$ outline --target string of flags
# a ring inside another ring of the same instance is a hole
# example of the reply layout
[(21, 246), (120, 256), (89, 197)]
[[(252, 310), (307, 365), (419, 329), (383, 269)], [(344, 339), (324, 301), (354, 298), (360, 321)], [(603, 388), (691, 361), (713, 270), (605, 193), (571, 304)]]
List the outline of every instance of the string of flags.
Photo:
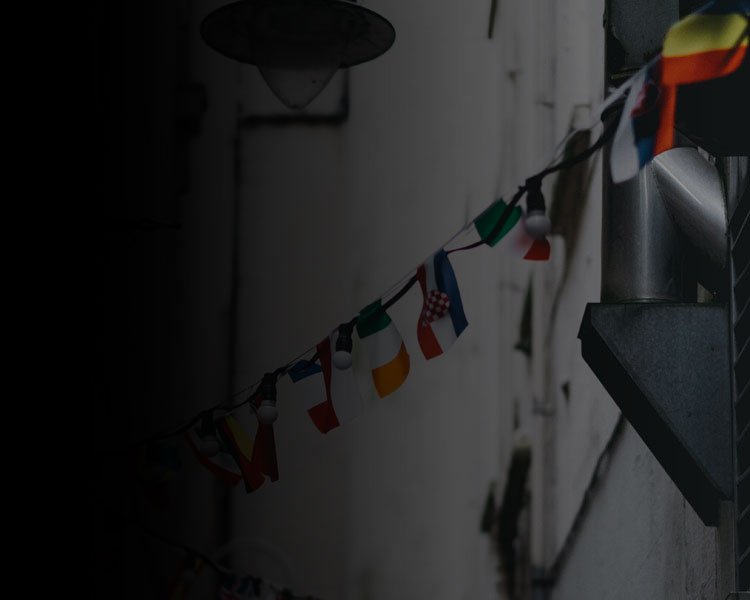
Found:
[[(322, 398), (310, 398), (305, 407), (315, 427), (324, 434), (353, 420), (360, 414), (364, 405), (352, 367), (352, 355), (355, 345), (362, 346), (369, 360), (373, 385), (378, 396), (383, 398), (395, 392), (409, 376), (411, 358), (403, 339), (387, 310), (417, 283), (422, 295), (422, 307), (416, 323), (419, 348), (425, 359), (430, 360), (448, 351), (468, 325), (457, 279), (449, 258), (450, 253), (469, 250), (481, 245), (494, 246), (504, 240), (504, 246), (526, 260), (548, 260), (551, 248), (546, 236), (550, 229), (543, 206), (537, 211), (543, 226), (526, 228), (522, 209), (514, 205), (531, 188), (536, 198), (541, 197), (541, 179), (537, 178), (521, 187), (510, 204), (499, 199), (453, 238), (453, 247), (443, 246), (417, 268), (404, 284), (367, 305), (351, 320), (340, 325), (303, 355), (314, 353), (311, 357), (298, 359), (265, 375), (258, 386), (246, 400), (230, 408), (216, 407), (203, 412), (183, 434), (198, 461), (228, 485), (237, 485), (242, 480), (248, 493), (257, 490), (266, 480), (277, 481), (278, 471), (273, 425), (278, 416), (276, 405), (276, 384), (279, 378), (287, 374), (293, 383), (321, 374), (325, 390)], [(257, 418), (257, 428), (253, 438), (231, 413), (247, 403)]]
[[(541, 189), (542, 178), (589, 158), (611, 139), (610, 169), (613, 182), (619, 183), (633, 177), (657, 155), (674, 146), (674, 127), (680, 87), (723, 77), (736, 71), (746, 58), (750, 29), (750, 0), (714, 0), (668, 29), (661, 52), (605, 99), (596, 111), (597, 121), (568, 133), (558, 149), (577, 132), (592, 130), (600, 121), (605, 122), (600, 138), (585, 150), (558, 163), (559, 151), (545, 169), (525, 180), (507, 203), (500, 197), (388, 291), (294, 359), (236, 395), (252, 390), (246, 398), (232, 405), (222, 404), (203, 410), (182, 427), (143, 441), (145, 445), (182, 434), (198, 462), (226, 484), (236, 487), (242, 480), (248, 493), (258, 489), (267, 481), (279, 480), (273, 424), (278, 419), (276, 383), (285, 375), (294, 383), (320, 374), (324, 385), (323, 398), (309, 398), (305, 407), (314, 426), (324, 434), (355, 419), (364, 407), (352, 368), (352, 354), (355, 343), (362, 346), (369, 361), (373, 386), (380, 399), (394, 393), (409, 377), (411, 356), (388, 310), (417, 283), (423, 299), (416, 321), (418, 348), (427, 361), (446, 353), (468, 326), (458, 282), (449, 255), (483, 246), (499, 246), (525, 260), (548, 261), (551, 252), (547, 237), (551, 227)], [(189, 577), (207, 563), (221, 574), (220, 598), (224, 600), (258, 599), (267, 600), (303, 598), (255, 577), (239, 575), (202, 558), (183, 569)], [(232, 414), (247, 404), (258, 421), (253, 437)], [(175, 600), (185, 597), (185, 578), (178, 578), (171, 597)], [(526, 213), (517, 204), (526, 195)], [(619, 118), (609, 120), (618, 110)]]
[[(654, 156), (672, 147), (675, 111), (679, 86), (726, 76), (738, 68), (747, 54), (750, 0), (715, 0), (672, 26), (666, 34), (662, 53), (648, 63), (604, 101), (598, 111), (602, 118), (623, 106), (616, 124), (605, 126), (599, 139), (582, 153), (548, 167), (525, 181), (509, 202), (498, 199), (380, 298), (375, 300), (293, 361), (267, 374), (246, 399), (233, 406), (220, 405), (203, 411), (185, 427), (169, 435), (183, 432), (198, 461), (230, 486), (243, 481), (248, 492), (258, 489), (268, 479), (275, 482), (279, 476), (273, 428), (278, 412), (276, 406), (276, 382), (287, 374), (293, 383), (321, 374), (325, 390), (321, 399), (309, 399), (305, 407), (315, 427), (324, 434), (355, 419), (364, 407), (352, 368), (352, 354), (354, 343), (363, 346), (370, 363), (372, 381), (379, 398), (392, 394), (408, 379), (411, 356), (387, 310), (418, 283), (423, 302), (416, 324), (419, 349), (426, 361), (446, 353), (468, 326), (457, 279), (449, 255), (481, 246), (500, 246), (525, 260), (548, 261), (551, 251), (547, 236), (551, 228), (540, 186), (544, 177), (588, 158), (613, 136), (610, 168), (614, 183), (634, 177)], [(257, 430), (252, 437), (231, 414), (246, 403), (257, 416)], [(517, 204), (525, 193), (526, 213)], [(595, 123), (575, 131), (591, 130)]]
[(613, 183), (619, 183), (633, 177), (655, 156), (674, 147), (674, 126), (680, 86), (699, 83), (729, 75), (738, 69), (746, 57), (750, 27), (750, 0), (715, 0), (676, 23), (667, 31), (661, 53), (644, 66), (630, 81), (630, 92), (626, 100), (612, 146), (610, 158), (610, 166)]

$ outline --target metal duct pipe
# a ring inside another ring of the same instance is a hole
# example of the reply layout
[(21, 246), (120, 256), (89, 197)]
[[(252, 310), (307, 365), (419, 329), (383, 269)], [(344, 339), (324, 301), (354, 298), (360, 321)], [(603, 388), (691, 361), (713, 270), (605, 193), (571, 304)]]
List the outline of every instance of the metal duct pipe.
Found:
[[(653, 165), (647, 165), (636, 177), (618, 184), (612, 183), (608, 168), (604, 168), (603, 187), (602, 262), (601, 302), (634, 302), (655, 301), (690, 302), (696, 300), (697, 286), (688, 251), (681, 242), (679, 232), (668, 213), (665, 204), (661, 199)], [(604, 148), (604, 165), (609, 165), (609, 147)]]
[(679, 147), (660, 154), (653, 161), (653, 173), (661, 200), (680, 234), (693, 250), (698, 279), (704, 287), (714, 292), (720, 289), (725, 278), (725, 269), (727, 261), (727, 217), (723, 186), (717, 169), (693, 147)]

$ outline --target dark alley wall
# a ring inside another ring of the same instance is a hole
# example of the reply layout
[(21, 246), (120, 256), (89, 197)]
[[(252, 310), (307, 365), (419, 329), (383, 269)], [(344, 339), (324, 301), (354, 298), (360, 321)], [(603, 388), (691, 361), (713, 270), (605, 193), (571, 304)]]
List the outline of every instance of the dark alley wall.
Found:
[[(205, 389), (217, 390), (220, 398), (228, 379), (231, 252), (231, 219), (224, 219), (215, 228), (195, 226), (202, 218), (196, 213), (195, 180), (212, 169), (211, 162), (199, 172), (191, 172), (191, 139), (198, 132), (206, 101), (204, 87), (192, 82), (191, 33), (194, 6), (189, 1), (165, 0), (157, 2), (137, 0), (123, 4), (97, 3), (89, 13), (92, 154), (94, 181), (92, 265), (91, 289), (93, 297), (87, 300), (93, 341), (87, 369), (90, 379), (92, 448), (97, 466), (91, 491), (93, 551), (92, 589), (106, 589), (112, 598), (165, 598), (171, 577), (178, 571), (181, 554), (145, 535), (142, 529), (157, 525), (161, 534), (208, 544), (220, 526), (211, 507), (222, 501), (218, 491), (206, 485), (192, 492), (190, 476), (172, 467), (185, 462), (184, 450), (172, 440), (147, 452), (133, 442), (175, 425), (207, 404)], [(198, 246), (208, 242), (220, 241), (213, 279), (205, 277)], [(231, 210), (231, 194), (217, 194), (215, 211)], [(198, 520), (190, 518), (199, 509), (207, 515)], [(195, 332), (209, 329), (208, 338)], [(170, 465), (165, 474), (159, 468)]]

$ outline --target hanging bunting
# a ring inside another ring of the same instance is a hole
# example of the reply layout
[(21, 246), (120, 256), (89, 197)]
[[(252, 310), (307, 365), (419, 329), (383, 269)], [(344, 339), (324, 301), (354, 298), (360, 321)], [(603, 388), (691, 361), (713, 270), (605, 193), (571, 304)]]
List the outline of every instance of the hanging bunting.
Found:
[(217, 434), (213, 420), (209, 414), (208, 418), (204, 418), (199, 428), (194, 428), (185, 433), (185, 439), (198, 461), (217, 477), (227, 484), (233, 486), (237, 485), (242, 478), (242, 474), (237, 463), (227, 448), (221, 441)]
[(723, 77), (732, 73), (741, 65), (746, 55), (748, 44), (748, 15), (750, 3), (736, 0), (717, 0), (679, 21), (668, 30), (663, 44), (662, 61), (663, 118), (661, 122), (654, 153), (658, 154), (673, 147), (674, 125), (679, 85), (693, 84)]
[(354, 419), (361, 412), (362, 403), (351, 366), (341, 369), (333, 366), (333, 353), (341, 332), (337, 329), (317, 345), (317, 350), (323, 375), (325, 393), (323, 401), (307, 405), (308, 413), (316, 427), (324, 434), (341, 425)]
[(674, 24), (666, 34), (661, 55), (642, 68), (633, 80), (614, 139), (610, 156), (610, 168), (613, 183), (619, 183), (633, 177), (656, 155), (673, 147), (675, 117), (680, 85), (694, 84), (729, 75), (739, 68), (746, 56), (748, 44), (748, 16), (748, 2), (726, 0), (713, 2), (701, 10), (688, 16)]
[(296, 383), (308, 377), (322, 372), (320, 365), (309, 360), (298, 360), (287, 372), (291, 380)]
[[(266, 476), (273, 482), (277, 481), (279, 477), (274, 431), (272, 422), (262, 422), (259, 417), (258, 425), (252, 451), (252, 455), (251, 462), (260, 473)], [(262, 395), (258, 395), (254, 401), (256, 410), (260, 407), (263, 401)]]
[(536, 239), (530, 236), (522, 220), (522, 225), (514, 228), (509, 234), (506, 241), (503, 245), (515, 254), (525, 260), (534, 261), (545, 261), (549, 259), (551, 251), (550, 243), (546, 238)]
[(510, 231), (512, 230), (521, 219), (523, 212), (520, 207), (516, 206), (512, 209), (509, 217), (501, 229), (496, 234), (494, 231), (502, 216), (507, 207), (506, 203), (502, 198), (497, 200), (478, 216), (473, 222), (474, 227), (481, 240), (488, 246), (493, 247)]
[(498, 225), (508, 205), (502, 198), (497, 200), (478, 216), (472, 223), (476, 233), (486, 245), (493, 247), (503, 240), (501, 247), (526, 260), (542, 261), (548, 259), (550, 255), (550, 245), (546, 239), (534, 239), (528, 233), (524, 224), (523, 212), (520, 207), (516, 206), (512, 208), (509, 216), (503, 226), (496, 231)]
[(417, 277), (423, 296), (423, 306), (420, 314), (417, 328), (418, 342), (425, 358), (430, 359), (440, 355), (449, 349), (468, 325), (463, 309), (459, 288), (452, 267), (445, 250), (441, 249), (417, 269)]
[[(408, 376), (411, 361), (401, 336), (385, 310), (406, 294), (414, 283), (419, 283), (423, 299), (417, 333), (421, 351), (428, 360), (444, 353), (468, 325), (457, 282), (447, 254), (486, 245), (492, 247), (499, 244), (527, 260), (548, 260), (551, 247), (545, 236), (549, 227), (540, 186), (544, 177), (588, 159), (610, 139), (613, 127), (608, 124), (597, 140), (583, 151), (552, 164), (532, 176), (514, 193), (511, 201), (497, 200), (451, 239), (455, 240), (472, 231), (480, 240), (458, 248), (438, 250), (383, 306), (381, 298), (369, 305), (353, 320), (344, 324), (317, 345), (317, 360), (297, 360), (266, 375), (273, 378), (274, 394), (259, 399), (257, 390), (249, 399), (234, 406), (214, 424), (210, 417), (198, 428), (187, 426), (150, 438), (149, 443), (184, 433), (191, 450), (203, 465), (232, 486), (244, 479), (248, 492), (259, 488), (267, 477), (276, 482), (279, 473), (272, 424), (278, 415), (275, 402), (275, 382), (280, 375), (288, 374), (294, 383), (322, 371), (325, 390), (323, 401), (308, 403), (307, 410), (316, 427), (325, 433), (355, 418), (363, 407), (352, 369), (352, 329), (356, 326), (371, 363), (373, 382), (381, 398), (398, 389)], [(634, 176), (653, 156), (671, 146), (677, 87), (722, 77), (736, 71), (747, 55), (750, 1), (718, 0), (672, 26), (665, 39), (663, 52), (604, 101), (602, 109), (614, 107), (614, 101), (628, 93), (621, 119), (616, 127), (610, 162), (615, 183)], [(254, 441), (230, 414), (234, 409), (253, 401), (259, 425)], [(517, 203), (526, 193), (526, 200), (527, 218)], [(205, 412), (209, 416), (225, 407), (221, 404)]]
[(410, 368), (410, 358), (399, 332), (386, 311), (382, 310), (382, 303), (380, 298), (362, 310), (356, 325), (358, 334), (365, 348), (366, 353), (370, 361), (372, 378), (378, 395), (382, 398), (392, 393), (401, 386), (408, 376)]
[[(441, 247), (383, 306), (381, 298), (364, 308), (356, 319), (339, 327), (316, 346), (319, 365), (313, 360), (299, 360), (265, 375), (263, 382), (248, 399), (228, 408), (223, 403), (204, 411), (198, 426), (193, 426), (194, 420), (172, 431), (154, 436), (137, 445), (148, 445), (182, 434), (198, 461), (227, 484), (236, 485), (243, 479), (248, 493), (260, 488), (267, 478), (276, 482), (279, 476), (273, 424), (277, 416), (275, 386), (278, 377), (286, 373), (294, 383), (321, 372), (325, 390), (324, 399), (306, 407), (314, 424), (323, 434), (354, 419), (363, 408), (352, 368), (352, 329), (355, 325), (370, 360), (374, 385), (381, 398), (396, 391), (409, 376), (410, 358), (399, 332), (386, 311), (418, 281), (423, 299), (417, 330), (418, 343), (426, 360), (445, 353), (468, 326), (456, 278), (447, 254), (486, 245), (493, 247), (499, 243), (527, 260), (548, 260), (551, 248), (546, 238), (549, 223), (526, 221), (517, 203), (526, 193), (527, 214), (545, 214), (540, 185), (544, 177), (588, 159), (610, 139), (611, 125), (607, 125), (597, 141), (581, 152), (553, 164), (525, 180), (509, 203), (498, 199), (451, 240), (473, 231), (480, 241), (447, 251)], [(679, 86), (694, 84), (730, 75), (746, 60), (750, 24), (750, 0), (717, 0), (672, 26), (665, 37), (663, 52), (605, 100), (599, 112), (613, 108), (615, 100), (628, 93), (611, 148), (610, 165), (613, 182), (618, 183), (632, 177), (657, 154), (671, 148)], [(219, 597), (225, 600), (297, 598), (290, 593), (253, 577), (229, 573), (203, 556), (189, 569), (185, 568), (169, 591), (174, 600), (185, 597), (191, 579), (204, 561), (223, 576)], [(174, 454), (152, 447), (141, 457), (142, 478), (159, 483), (180, 465)], [(252, 402), (259, 426), (253, 440), (230, 412)], [(481, 524), (482, 531), (491, 530), (494, 498), (490, 490)], [(215, 411), (227, 411), (216, 422), (212, 418)]]
[[(278, 481), (278, 470), (273, 429), (272, 425), (259, 423), (254, 441), (232, 415), (226, 415), (214, 422), (212, 415), (206, 414), (199, 427), (193, 428), (185, 434), (185, 439), (199, 462), (225, 483), (234, 486), (244, 479), (248, 493), (258, 489), (265, 481), (264, 475), (273, 481)], [(261, 399), (258, 395), (254, 400), (256, 406), (260, 404)]]
[(253, 461), (257, 466), (261, 473), (267, 476), (273, 482), (277, 481), (279, 477), (274, 433), (272, 425), (263, 424), (259, 424), (253, 448)]
[(663, 100), (660, 86), (662, 62), (658, 60), (651, 65), (641, 70), (636, 76), (626, 100), (611, 148), (610, 159), (611, 176), (614, 183), (620, 183), (636, 175), (654, 156), (656, 146), (662, 147), (667, 143), (663, 136), (666, 129), (660, 125), (663, 119)]
[(663, 63), (663, 84), (668, 85), (675, 85), (695, 83), (729, 75), (741, 65), (746, 55), (748, 44), (748, 14), (750, 10), (750, 2), (717, 0), (695, 13), (689, 15), (672, 26), (666, 34), (662, 51)]
[(248, 493), (256, 490), (266, 482), (258, 462), (253, 460), (253, 441), (245, 430), (232, 415), (227, 415), (216, 421), (217, 431), (223, 443), (234, 459), (241, 473)]

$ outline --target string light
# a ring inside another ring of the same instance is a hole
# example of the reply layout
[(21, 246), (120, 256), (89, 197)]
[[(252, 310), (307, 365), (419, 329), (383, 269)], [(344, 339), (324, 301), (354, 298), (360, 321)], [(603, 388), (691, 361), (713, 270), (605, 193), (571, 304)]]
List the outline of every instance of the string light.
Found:
[(524, 225), (527, 233), (533, 238), (538, 240), (543, 239), (548, 235), (551, 229), (551, 223), (549, 218), (546, 213), (545, 201), (541, 189), (541, 179), (532, 178), (527, 181), (527, 197), (526, 202), (527, 210)]
[(353, 344), (352, 339), (353, 323), (346, 323), (340, 325), (338, 329), (338, 335), (333, 356), (333, 363), (336, 368), (340, 370), (345, 370), (350, 368), (352, 364), (352, 354)]
[[(219, 412), (224, 416), (249, 403), (254, 409), (260, 424), (269, 425), (276, 421), (278, 417), (276, 384), (279, 377), (286, 375), (293, 365), (315, 350), (314, 345), (271, 373), (266, 373), (262, 379), (234, 394), (233, 399), (249, 390), (253, 390), (245, 399), (234, 404), (222, 403), (202, 411), (185, 424), (173, 430), (153, 436), (134, 445), (139, 446), (146, 445), (185, 433), (200, 423), (200, 452), (209, 458), (215, 456), (221, 451), (221, 445), (217, 436), (214, 421), (214, 413)], [(520, 199), (527, 193), (527, 218), (540, 215), (549, 222), (540, 188), (542, 179), (549, 174), (569, 167), (591, 156), (611, 138), (615, 131), (617, 119), (613, 119), (610, 125), (605, 127), (597, 141), (584, 151), (547, 168), (527, 180), (516, 192), (503, 211), (488, 237), (493, 238), (503, 229)], [(349, 369), (352, 363), (352, 333), (359, 316), (339, 326), (333, 361), (337, 369)], [(142, 530), (165, 543), (181, 549), (191, 556), (200, 558), (220, 574), (226, 576), (234, 575), (230, 570), (216, 563), (206, 556), (182, 544), (165, 538), (141, 524)], [(385, 312), (405, 295), (418, 280), (414, 269), (405, 284), (400, 282), (382, 297), (390, 296), (389, 300), (383, 303), (379, 310)], [(535, 234), (542, 237), (549, 232), (548, 223), (537, 224), (532, 218), (531, 225), (527, 224), (527, 230), (533, 238)], [(296, 596), (286, 589), (280, 589), (268, 583), (268, 587), (278, 598), (303, 599), (311, 596)], [(615, 105), (610, 97), (602, 114), (602, 121), (606, 122), (605, 114), (621, 108), (621, 104)], [(478, 242), (463, 247), (451, 249), (448, 253), (472, 249), (484, 243)], [(316, 352), (307, 362), (315, 362), (319, 358)], [(628, 87), (627, 82), (619, 91), (620, 96)], [(185, 576), (188, 581), (193, 573), (188, 573), (186, 568)], [(456, 239), (464, 230), (450, 240)]]
[(259, 391), (261, 400), (256, 410), (257, 417), (259, 422), (264, 425), (269, 425), (275, 422), (278, 417), (278, 410), (276, 404), (277, 397), (276, 384), (276, 376), (270, 372), (264, 375)]
[[(271, 424), (278, 418), (275, 385), (277, 379), (286, 374), (293, 364), (316, 349), (312, 346), (284, 365), (273, 372), (273, 386), (269, 385), (269, 380), (264, 378), (236, 393), (232, 397), (237, 397), (249, 389), (256, 388), (246, 399), (232, 405), (220, 404), (202, 411), (192, 419), (179, 428), (147, 438), (133, 445), (137, 446), (146, 445), (182, 434), (191, 429), (208, 414), (212, 416), (214, 412), (221, 411), (224, 416), (245, 405), (255, 402), (265, 381), (266, 395), (255, 408), (256, 414), (263, 405), (264, 416), (258, 418), (268, 419)], [(545, 203), (539, 187), (543, 178), (557, 171), (568, 168), (590, 157), (612, 138), (616, 129), (617, 119), (613, 119), (605, 127), (596, 142), (580, 153), (548, 167), (526, 180), (524, 185), (519, 186), (492, 230), (487, 237), (493, 238), (503, 229), (520, 199), (528, 192), (527, 211), (535, 214)], [(359, 317), (355, 317), (350, 321), (340, 325), (333, 360), (334, 366), (338, 369), (349, 369), (352, 364), (352, 333)], [(601, 121), (607, 123), (611, 112), (622, 110), (622, 103), (615, 102), (627, 91), (635, 78), (634, 76), (603, 102), (601, 109)], [(379, 312), (384, 312), (404, 296), (418, 280), (414, 273), (400, 288), (392, 288), (386, 295), (394, 292), (390, 299), (380, 307)], [(484, 244), (483, 240), (465, 246), (448, 250), (448, 254), (472, 249)], [(594, 123), (578, 130), (588, 130), (594, 127)], [(314, 363), (318, 358), (317, 352), (309, 361)], [(213, 449), (209, 444), (207, 450)]]

